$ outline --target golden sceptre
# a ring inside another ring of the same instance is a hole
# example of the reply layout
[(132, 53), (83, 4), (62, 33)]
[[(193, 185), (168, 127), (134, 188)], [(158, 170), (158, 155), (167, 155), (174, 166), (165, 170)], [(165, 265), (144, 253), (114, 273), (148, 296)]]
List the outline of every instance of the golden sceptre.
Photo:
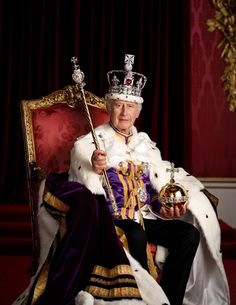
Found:
[[(72, 57), (71, 61), (73, 64), (73, 70), (72, 79), (75, 81), (76, 85), (80, 90), (82, 94), (82, 99), (84, 104), (87, 117), (90, 127), (92, 136), (95, 144), (95, 148), (99, 150), (100, 149), (99, 144), (94, 128), (89, 109), (87, 103), (84, 91), (84, 85), (85, 87), (84, 78), (84, 74), (80, 69), (79, 65), (77, 64), (78, 60), (76, 57)], [(113, 214), (116, 218), (120, 216), (115, 198), (108, 178), (107, 173), (105, 169), (103, 169), (103, 175), (104, 181), (108, 191), (109, 198), (113, 210)]]

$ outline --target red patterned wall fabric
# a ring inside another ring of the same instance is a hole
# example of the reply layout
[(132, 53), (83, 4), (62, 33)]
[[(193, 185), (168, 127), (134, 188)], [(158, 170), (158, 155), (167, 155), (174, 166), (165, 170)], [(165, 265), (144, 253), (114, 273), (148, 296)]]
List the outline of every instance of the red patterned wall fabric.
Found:
[(210, 1), (202, 0), (195, 0), (191, 2), (191, 94), (192, 130), (192, 167), (194, 175), (200, 177), (236, 177), (236, 112), (229, 112), (226, 100), (226, 94), (222, 87), (221, 78), (225, 65), (223, 60), (220, 56), (222, 50), (216, 47), (222, 38), (220, 31), (211, 33), (207, 31), (206, 20), (214, 17), (214, 9)]
[[(46, 109), (36, 110), (33, 113), (33, 126), (35, 145), (37, 164), (48, 172), (60, 172), (68, 170), (70, 155), (70, 151), (76, 138), (90, 131), (89, 125), (83, 109), (74, 109), (69, 107), (64, 104), (58, 104), (57, 106), (50, 107)], [(108, 114), (103, 110), (94, 107), (90, 107), (90, 112), (93, 123), (95, 127), (108, 120)]]

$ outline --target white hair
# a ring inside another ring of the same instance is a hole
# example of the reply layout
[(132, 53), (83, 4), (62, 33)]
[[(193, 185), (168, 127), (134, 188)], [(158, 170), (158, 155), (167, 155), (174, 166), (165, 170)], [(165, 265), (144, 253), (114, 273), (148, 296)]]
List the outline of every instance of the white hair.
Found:
[[(109, 110), (110, 112), (112, 102), (116, 101), (113, 99), (107, 99), (106, 102), (106, 107), (109, 113)], [(134, 101), (134, 104), (136, 104), (139, 111), (141, 112), (142, 108), (142, 104), (140, 103), (135, 103)], [(126, 102), (125, 100), (124, 102)]]

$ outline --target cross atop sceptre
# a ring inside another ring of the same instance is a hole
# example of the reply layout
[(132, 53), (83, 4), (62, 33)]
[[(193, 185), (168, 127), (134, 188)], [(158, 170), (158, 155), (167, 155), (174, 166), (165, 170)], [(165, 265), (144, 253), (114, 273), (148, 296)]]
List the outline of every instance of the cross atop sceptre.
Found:
[(79, 67), (77, 64), (78, 60), (77, 57), (73, 57), (72, 56), (71, 61), (74, 65), (74, 69)]
[(174, 178), (174, 174), (180, 171), (178, 170), (180, 169), (175, 168), (175, 164), (173, 163), (171, 163), (171, 168), (168, 168), (167, 167), (166, 172), (170, 172), (170, 176), (171, 180), (170, 178), (170, 183), (174, 183), (175, 182)]
[(76, 83), (76, 84), (80, 86), (80, 88), (83, 88), (85, 85), (84, 81), (83, 83), (84, 78), (84, 74), (80, 69), (79, 65), (77, 64), (78, 60), (76, 57), (72, 57), (71, 61), (73, 64), (73, 71), (72, 78)]

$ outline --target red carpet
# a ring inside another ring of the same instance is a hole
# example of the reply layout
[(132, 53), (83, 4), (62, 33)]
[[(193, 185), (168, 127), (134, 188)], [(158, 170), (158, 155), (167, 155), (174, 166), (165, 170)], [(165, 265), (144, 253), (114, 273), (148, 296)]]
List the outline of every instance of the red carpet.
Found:
[[(11, 305), (12, 303), (27, 286), (29, 282), (29, 272), (31, 265), (31, 238), (30, 215), (28, 206), (24, 205), (13, 205), (8, 204), (0, 206), (0, 283), (0, 305)], [(222, 249), (225, 268), (230, 288), (231, 298), (231, 305), (236, 305), (236, 230), (227, 225), (222, 221), (220, 221), (222, 232)]]
[(221, 234), (221, 238), (222, 242), (221, 247), (224, 259), (235, 259), (236, 261), (236, 229), (235, 229), (231, 227), (227, 224), (220, 220)]
[(28, 271), (31, 265), (31, 256), (14, 256), (10, 255), (4, 256), (0, 255), (0, 268), (1, 272), (0, 279), (1, 277), (0, 293), (0, 305), (11, 305), (14, 300), (18, 297), (29, 284), (29, 280)]
[(230, 305), (236, 305), (236, 259), (233, 260), (227, 259), (223, 261), (224, 263), (226, 273), (229, 284), (230, 292), (231, 301)]

